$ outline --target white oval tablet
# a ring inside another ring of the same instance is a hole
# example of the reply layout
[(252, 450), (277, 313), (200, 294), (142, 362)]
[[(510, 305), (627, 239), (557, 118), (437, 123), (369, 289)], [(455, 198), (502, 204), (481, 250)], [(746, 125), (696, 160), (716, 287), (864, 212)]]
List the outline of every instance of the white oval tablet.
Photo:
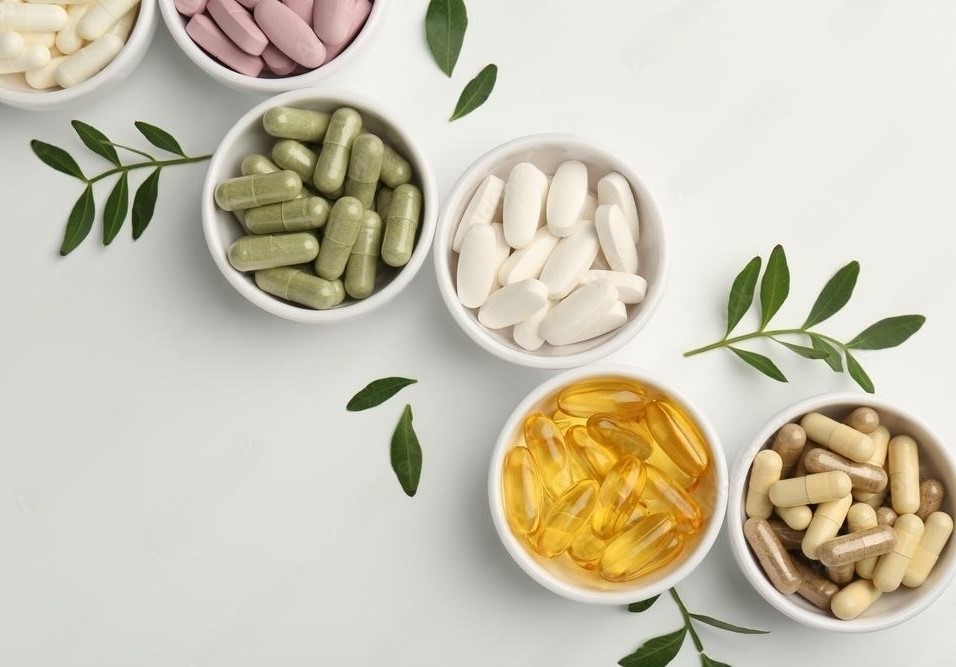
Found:
[(547, 228), (543, 227), (537, 231), (531, 243), (511, 254), (501, 266), (497, 279), (502, 286), (530, 278), (538, 278), (548, 258), (558, 243), (559, 239), (551, 234)]
[(638, 258), (637, 249), (629, 230), (627, 222), (621, 209), (616, 205), (599, 205), (595, 215), (595, 227), (603, 254), (612, 270), (628, 273), (636, 273), (638, 269)]
[(646, 295), (647, 284), (645, 279), (635, 274), (606, 270), (597, 270), (593, 269), (586, 272), (581, 279), (582, 284), (602, 279), (609, 280), (617, 290), (619, 299), (626, 304), (634, 304), (642, 302)]
[(573, 160), (564, 162), (559, 166), (552, 179), (549, 189), (547, 201), (547, 225), (552, 234), (559, 237), (565, 237), (570, 235), (574, 232), (576, 224), (581, 220), (588, 194), (588, 175), (586, 166), (582, 162)]
[(606, 314), (600, 317), (595, 318), (579, 335), (573, 342), (582, 342), (605, 334), (615, 330), (627, 322), (628, 317), (625, 305), (622, 301), (617, 301)]
[(502, 222), (491, 223), (491, 226), (495, 233), (496, 245), (496, 267), (500, 268), (510, 255), (512, 250), (505, 239)]
[(599, 241), (593, 224), (586, 224), (571, 236), (561, 239), (548, 258), (540, 274), (540, 280), (548, 285), (550, 299), (561, 299), (568, 295), (579, 283), (581, 277), (591, 266), (599, 250)]
[(535, 279), (526, 279), (501, 288), (492, 293), (481, 307), (478, 314), (478, 319), (481, 324), (490, 329), (499, 329), (510, 326), (527, 319), (542, 309), (548, 302), (547, 287), (541, 282)]
[(592, 221), (594, 220), (594, 215), (598, 206), (598, 201), (596, 195), (593, 193), (589, 192), (586, 198), (584, 207), (581, 214), (581, 220)]
[(458, 263), (456, 287), (459, 300), (466, 308), (479, 308), (487, 299), (495, 284), (498, 266), (496, 262), (499, 253), (495, 230), (489, 225), (473, 225), (468, 231), (463, 239)]
[(617, 291), (608, 280), (597, 280), (582, 286), (552, 308), (541, 324), (540, 333), (547, 343), (554, 345), (565, 345), (581, 341), (593, 328), (596, 321), (607, 316), (618, 302)]
[(610, 204), (616, 205), (621, 209), (628, 224), (628, 228), (635, 244), (639, 242), (640, 237), (638, 212), (632, 189), (629, 183), (621, 174), (614, 172), (599, 179), (597, 187), (599, 205)]
[(541, 309), (530, 317), (516, 324), (513, 329), (513, 338), (516, 344), (526, 350), (533, 351), (540, 349), (543, 345), (545, 341), (540, 335), (540, 325), (548, 313), (555, 302), (551, 301), (547, 301)]
[(470, 226), (474, 224), (491, 224), (499, 207), (505, 185), (504, 181), (496, 176), (489, 174), (482, 182), (472, 197), (460, 221), (453, 240), (452, 247), (455, 252), (459, 251), (465, 234)]
[(538, 228), (541, 224), (548, 191), (548, 177), (532, 164), (525, 162), (515, 166), (510, 173), (504, 189), (503, 216), (505, 235), (510, 246), (519, 249), (531, 242)]

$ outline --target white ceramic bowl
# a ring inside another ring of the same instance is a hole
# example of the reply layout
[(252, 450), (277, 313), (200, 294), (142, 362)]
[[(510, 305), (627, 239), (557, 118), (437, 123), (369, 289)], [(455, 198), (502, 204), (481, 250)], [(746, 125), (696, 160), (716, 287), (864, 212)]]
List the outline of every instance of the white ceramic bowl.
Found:
[[(586, 368), (567, 371), (552, 378), (536, 388), (518, 405), (503, 427), (492, 454), (488, 478), (489, 501), (492, 518), (499, 537), (512, 558), (527, 574), (544, 587), (566, 598), (585, 603), (607, 605), (623, 605), (653, 597), (676, 585), (696, 568), (710, 550), (720, 530), (724, 516), (728, 483), (728, 473), (723, 451), (717, 433), (704, 415), (680, 393), (662, 381), (629, 367), (616, 365), (597, 365)], [(708, 443), (712, 462), (711, 468), (694, 493), (706, 516), (702, 530), (686, 541), (683, 552), (671, 563), (655, 572), (628, 583), (601, 582), (587, 575), (565, 556), (553, 559), (545, 559), (530, 552), (512, 533), (505, 515), (501, 490), (503, 459), (520, 437), (523, 422), (531, 412), (548, 408), (560, 390), (569, 385), (585, 380), (598, 378), (620, 378), (636, 381), (658, 390), (680, 404), (691, 416)]]
[(746, 518), (744, 509), (747, 481), (752, 460), (758, 451), (770, 445), (775, 434), (785, 424), (798, 421), (805, 413), (817, 411), (842, 421), (854, 407), (870, 406), (880, 413), (881, 421), (893, 435), (909, 434), (919, 442), (920, 461), (923, 474), (941, 480), (947, 487), (942, 510), (952, 515), (956, 514), (956, 459), (950, 449), (921, 419), (890, 402), (870, 395), (851, 393), (834, 393), (810, 398), (787, 408), (776, 415), (761, 429), (749, 445), (741, 451), (732, 469), (727, 517), (729, 535), (733, 553), (744, 574), (760, 595), (776, 609), (793, 619), (808, 626), (837, 632), (852, 633), (874, 632), (894, 626), (911, 619), (928, 607), (947, 587), (956, 573), (956, 548), (951, 541), (947, 544), (927, 582), (919, 588), (911, 589), (904, 587), (883, 596), (858, 618), (848, 621), (840, 620), (814, 606), (796, 594), (785, 597), (773, 587), (748, 547), (742, 528)]
[(367, 45), (381, 22), (388, 0), (378, 0), (374, 2), (366, 23), (350, 44), (332, 61), (314, 70), (300, 74), (281, 77), (251, 77), (237, 72), (225, 66), (198, 46), (186, 32), (185, 28), (188, 18), (180, 14), (175, 7), (174, 0), (157, 0), (163, 19), (174, 40), (187, 57), (202, 70), (213, 78), (230, 87), (238, 90), (262, 94), (273, 94), (294, 89), (312, 87), (344, 67)]
[(102, 95), (126, 79), (141, 62), (147, 51), (155, 33), (157, 22), (156, 0), (141, 0), (139, 13), (126, 44), (114, 60), (101, 71), (86, 81), (67, 89), (57, 89), (42, 91), (32, 90), (22, 79), (22, 75), (0, 75), (0, 103), (28, 110), (52, 110), (67, 107), (84, 98)]
[[(201, 209), (203, 228), (208, 247), (219, 269), (232, 286), (251, 302), (270, 313), (291, 320), (310, 323), (323, 323), (354, 318), (369, 312), (388, 302), (410, 283), (426, 258), (434, 235), (437, 215), (437, 189), (432, 168), (418, 144), (397, 122), (384, 107), (364, 97), (343, 91), (307, 89), (287, 92), (264, 101), (245, 114), (227, 133), (211, 159), (202, 192)], [(343, 304), (328, 310), (315, 310), (284, 301), (262, 291), (255, 285), (252, 273), (242, 273), (232, 268), (227, 257), (228, 247), (244, 233), (233, 214), (219, 209), (214, 202), (214, 191), (219, 182), (239, 176), (241, 159), (252, 153), (269, 154), (275, 140), (262, 130), (261, 118), (266, 111), (277, 106), (289, 106), (329, 112), (343, 106), (352, 107), (361, 113), (365, 128), (377, 134), (410, 162), (414, 171), (413, 181), (423, 192), (422, 218), (419, 225), (417, 243), (409, 261), (402, 269), (379, 270), (375, 292), (364, 300), (351, 300), (348, 296)]]
[[(437, 280), (444, 301), (453, 318), (471, 339), (492, 354), (510, 362), (531, 367), (550, 369), (570, 368), (597, 361), (626, 344), (644, 327), (654, 313), (663, 294), (668, 268), (664, 226), (657, 206), (650, 192), (633, 169), (606, 149), (587, 140), (563, 134), (539, 134), (513, 140), (490, 151), (476, 161), (456, 182), (444, 207), (438, 228), (434, 252)], [(627, 306), (628, 320), (622, 327), (605, 335), (576, 344), (556, 347), (546, 344), (536, 351), (526, 351), (513, 341), (511, 328), (488, 330), (477, 321), (477, 310), (466, 308), (459, 302), (456, 291), (458, 256), (452, 249), (452, 242), (460, 220), (477, 187), (489, 173), (506, 180), (512, 167), (527, 160), (551, 175), (563, 161), (581, 160), (588, 168), (590, 190), (595, 191), (597, 180), (613, 170), (620, 173), (630, 182), (638, 207), (641, 229), (639, 248), (639, 273), (648, 283), (646, 298), (642, 303)]]

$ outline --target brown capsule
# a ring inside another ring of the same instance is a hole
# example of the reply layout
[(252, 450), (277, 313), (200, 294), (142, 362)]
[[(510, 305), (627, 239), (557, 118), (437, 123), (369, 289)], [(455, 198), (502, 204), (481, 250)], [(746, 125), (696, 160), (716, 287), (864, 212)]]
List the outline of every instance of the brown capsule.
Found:
[(876, 430), (880, 425), (880, 417), (876, 410), (868, 407), (859, 407), (851, 412), (844, 423), (850, 427), (862, 433), (869, 434)]
[(832, 597), (840, 590), (837, 585), (825, 577), (816, 572), (814, 568), (804, 559), (797, 559), (795, 563), (801, 576), (801, 584), (797, 590), (798, 594), (815, 606), (821, 609), (829, 610)]
[(807, 471), (812, 472), (843, 471), (850, 477), (853, 489), (858, 489), (862, 491), (875, 493), (885, 489), (888, 481), (887, 473), (883, 468), (864, 463), (856, 463), (832, 451), (821, 448), (813, 448), (806, 453), (804, 460)]
[(852, 563), (833, 567), (825, 567), (826, 577), (833, 583), (841, 586), (850, 583), (855, 577), (855, 568)]
[(785, 549), (789, 551), (800, 551), (805, 530), (795, 530), (779, 519), (770, 519), (768, 522), (771, 528)]
[(897, 535), (891, 526), (878, 526), (840, 536), (824, 542), (817, 551), (817, 555), (821, 563), (827, 567), (837, 567), (853, 563), (868, 558), (882, 555), (892, 551)]
[(921, 519), (925, 521), (929, 515), (939, 510), (945, 494), (945, 490), (941, 482), (935, 479), (925, 479), (920, 485), (920, 504), (916, 514)]
[(877, 523), (881, 526), (888, 526), (893, 527), (899, 515), (890, 507), (884, 506), (876, 509)]
[(798, 424), (791, 423), (784, 426), (778, 431), (771, 447), (780, 455), (783, 464), (781, 478), (789, 478), (795, 470), (802, 454), (807, 441), (806, 434), (803, 428)]
[(795, 593), (799, 587), (802, 580), (794, 562), (777, 537), (767, 520), (758, 518), (750, 518), (744, 525), (745, 538), (756, 556), (768, 578), (777, 590), (786, 595)]

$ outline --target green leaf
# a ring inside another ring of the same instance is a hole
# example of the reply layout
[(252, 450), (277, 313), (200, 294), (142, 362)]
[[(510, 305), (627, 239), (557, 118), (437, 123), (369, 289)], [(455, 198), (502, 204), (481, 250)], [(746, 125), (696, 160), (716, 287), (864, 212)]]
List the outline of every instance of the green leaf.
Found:
[(87, 185), (83, 192), (75, 203), (71, 211), (60, 250), (61, 256), (66, 256), (76, 248), (88, 235), (92, 228), (95, 215), (95, 205), (92, 185)]
[(163, 129), (142, 121), (136, 121), (134, 124), (137, 129), (151, 144), (165, 151), (185, 157), (185, 153), (175, 138)]
[(451, 77), (460, 53), (468, 23), (467, 11), (463, 0), (431, 0), (426, 13), (425, 22), (426, 39), (433, 57), (440, 68), (447, 76)]
[(756, 286), (762, 263), (761, 259), (758, 255), (752, 259), (738, 275), (734, 281), (730, 292), (728, 304), (728, 322), (726, 335), (730, 334), (752, 305)]
[(826, 359), (829, 354), (825, 351), (818, 350), (815, 348), (790, 343), (773, 338), (774, 341), (792, 351), (802, 357), (809, 359)]
[(102, 132), (88, 124), (78, 120), (73, 120), (71, 124), (81, 140), (90, 150), (104, 158), (116, 166), (121, 166), (121, 162), (115, 149), (108, 138)]
[(421, 475), (422, 461), (422, 451), (412, 423), (413, 419), (411, 405), (406, 405), (392, 437), (390, 454), (392, 467), (404, 491), (408, 496), (413, 497), (417, 491)]
[(853, 355), (848, 350), (845, 352), (846, 358), (847, 372), (861, 388), (868, 393), (874, 393), (875, 387), (871, 379)]
[(79, 166), (71, 155), (61, 148), (38, 140), (31, 140), (31, 148), (38, 158), (53, 169), (74, 177), (80, 180), (87, 180)]
[(783, 304), (789, 295), (790, 275), (784, 250), (781, 245), (777, 245), (771, 253), (761, 284), (760, 293), (762, 313), (761, 317), (760, 330), (764, 329)]
[(733, 347), (728, 348), (748, 364), (771, 378), (781, 382), (787, 382), (787, 379), (777, 366), (768, 357), (749, 351)]
[(682, 646), (686, 633), (686, 628), (681, 628), (675, 632), (653, 638), (644, 643), (633, 653), (621, 659), (618, 664), (624, 667), (664, 667), (674, 659)]
[(449, 120), (454, 121), (470, 113), (485, 103), (495, 87), (498, 69), (496, 65), (490, 63), (474, 78), (466, 85), (461, 94), (454, 112)]
[(709, 657), (705, 654), (701, 653), (700, 655), (702, 667), (731, 667), (729, 664), (717, 661)]
[(375, 380), (358, 392), (347, 404), (347, 411), (354, 412), (365, 410), (380, 405), (396, 394), (405, 387), (416, 383), (418, 380), (399, 377), (390, 377)]
[(638, 613), (645, 611), (651, 607), (661, 595), (658, 595), (651, 598), (641, 601), (629, 604), (628, 607), (628, 611)]
[(728, 631), (743, 634), (769, 634), (769, 631), (752, 629), (734, 625), (709, 616), (694, 613), (690, 613), (690, 617), (696, 620), (714, 627)]
[(847, 348), (872, 350), (890, 348), (900, 345), (919, 330), (925, 322), (926, 318), (921, 315), (904, 315), (884, 319), (869, 327), (855, 337), (847, 344)]
[(859, 275), (860, 267), (858, 261), (852, 261), (837, 272), (826, 284), (817, 298), (803, 326), (804, 330), (827, 319), (839, 311), (847, 304), (853, 293)]
[(814, 334), (808, 334), (810, 338), (812, 347), (815, 349), (825, 353), (823, 359), (832, 370), (836, 372), (843, 372), (843, 367), (842, 358), (839, 350), (824, 339)]
[(103, 219), (104, 224), (103, 233), (103, 245), (109, 245), (117, 235), (127, 217), (129, 210), (128, 172), (123, 172), (110, 194), (105, 205)]
[(152, 219), (158, 194), (158, 187), (161, 168), (157, 168), (144, 180), (137, 190), (134, 198), (132, 210), (132, 229), (134, 241), (142, 235)]

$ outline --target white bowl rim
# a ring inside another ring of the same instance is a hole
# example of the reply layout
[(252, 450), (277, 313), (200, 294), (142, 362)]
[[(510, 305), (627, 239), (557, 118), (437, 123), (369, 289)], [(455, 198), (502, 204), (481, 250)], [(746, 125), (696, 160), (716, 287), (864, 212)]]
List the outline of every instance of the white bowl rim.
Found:
[[(722, 445), (715, 429), (703, 413), (682, 393), (666, 382), (658, 379), (650, 372), (630, 366), (615, 364), (596, 364), (586, 367), (570, 369), (547, 380), (535, 388), (517, 405), (504, 424), (492, 452), (488, 476), (488, 490), (490, 511), (495, 528), (502, 543), (512, 558), (530, 577), (549, 590), (570, 600), (596, 605), (624, 605), (656, 596), (674, 586), (690, 574), (704, 559), (711, 549), (723, 525), (728, 489), (728, 470)], [(505, 453), (513, 445), (511, 435), (533, 406), (544, 397), (569, 384), (586, 378), (620, 376), (648, 384), (666, 393), (688, 410), (710, 445), (715, 477), (715, 497), (713, 510), (696, 548), (685, 561), (666, 577), (645, 586), (630, 586), (623, 590), (598, 591), (588, 590), (567, 582), (548, 571), (536, 562), (518, 542), (507, 523), (501, 497), (501, 466)]]
[[(799, 416), (812, 411), (843, 404), (866, 406), (891, 413), (903, 420), (916, 424), (936, 442), (942, 442), (937, 433), (922, 419), (888, 399), (873, 395), (850, 392), (829, 392), (806, 398), (779, 411), (762, 426), (748, 445), (739, 452), (733, 464), (728, 497), (727, 519), (729, 539), (734, 557), (747, 580), (770, 605), (788, 617), (810, 627), (844, 633), (869, 633), (892, 627), (912, 619), (931, 605), (947, 588), (956, 574), (956, 558), (951, 559), (948, 569), (943, 571), (937, 586), (919, 598), (894, 610), (875, 617), (863, 616), (847, 621), (802, 608), (774, 588), (751, 555), (742, 530), (744, 519), (742, 498), (752, 459), (780, 427)], [(956, 456), (946, 446), (937, 448), (951, 470), (956, 470)]]
[[(327, 323), (360, 317), (384, 305), (400, 293), (414, 279), (429, 253), (437, 221), (437, 188), (432, 167), (417, 141), (382, 105), (362, 95), (350, 91), (324, 87), (297, 89), (285, 92), (267, 99), (256, 105), (236, 121), (221, 141), (209, 162), (202, 190), (201, 210), (203, 230), (208, 249), (221, 273), (236, 290), (252, 303), (270, 313), (294, 321), (309, 323)], [(423, 195), (423, 213), (418, 240), (409, 262), (394, 276), (390, 282), (367, 298), (327, 310), (314, 310), (286, 303), (262, 291), (228, 263), (225, 253), (219, 252), (224, 244), (217, 230), (216, 217), (220, 212), (215, 206), (213, 193), (217, 184), (214, 174), (220, 170), (225, 154), (247, 126), (261, 118), (265, 111), (275, 106), (292, 105), (302, 101), (321, 102), (355, 107), (360, 113), (366, 111), (379, 117), (409, 148), (411, 155), (404, 156), (414, 165)]]

